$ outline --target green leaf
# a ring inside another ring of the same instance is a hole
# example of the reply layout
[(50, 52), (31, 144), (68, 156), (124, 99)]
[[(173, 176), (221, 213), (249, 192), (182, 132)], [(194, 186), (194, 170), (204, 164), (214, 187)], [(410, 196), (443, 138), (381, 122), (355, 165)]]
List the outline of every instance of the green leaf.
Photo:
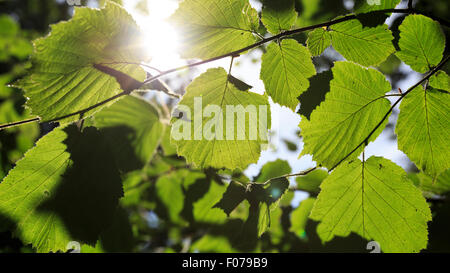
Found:
[(442, 71), (438, 71), (438, 72), (431, 76), (429, 81), (429, 85), (434, 88), (437, 89), (443, 90), (449, 92), (450, 92), (450, 76), (448, 76), (446, 72)]
[(286, 160), (277, 159), (277, 160), (270, 162), (266, 163), (261, 169), (260, 173), (258, 175), (254, 180), (256, 182), (263, 182), (263, 183), (273, 178), (279, 177), (288, 174), (290, 174), (292, 170), (289, 164)]
[(164, 205), (167, 210), (169, 218), (172, 222), (177, 223), (181, 222), (180, 216), (181, 210), (182, 212), (185, 197), (182, 188), (183, 178), (186, 174), (185, 173), (186, 170), (180, 170), (158, 178), (155, 185), (156, 191), (158, 197)]
[(110, 144), (112, 151), (115, 156), (119, 168), (125, 171), (128, 171), (140, 168), (150, 161), (156, 151), (162, 137), (163, 125), (159, 120), (159, 114), (157, 109), (148, 102), (139, 97), (131, 96), (127, 96), (110, 106), (95, 114), (93, 121), (93, 125), (100, 129)]
[(172, 125), (171, 140), (177, 147), (178, 155), (185, 157), (188, 162), (202, 168), (207, 167), (235, 169), (245, 169), (247, 165), (258, 161), (263, 144), (267, 144), (267, 131), (270, 126), (270, 107), (266, 96), (239, 90), (228, 81), (226, 71), (222, 68), (209, 69), (209, 70), (194, 80), (186, 89), (186, 93), (178, 105), (177, 110), (184, 115), (182, 119), (172, 118)]
[(111, 223), (117, 207), (119, 198), (123, 195), (120, 177), (112, 157), (109, 151), (109, 147), (95, 128), (91, 127), (85, 128), (81, 134), (76, 126), (71, 126), (63, 129), (58, 128), (40, 139), (34, 148), (28, 151), (24, 157), (0, 184), (0, 214), (10, 219), (15, 225), (10, 227), (25, 244), (32, 244), (39, 252), (60, 251), (65, 251), (68, 243), (72, 241), (94, 245), (100, 233)]
[(242, 48), (250, 45), (256, 42), (256, 38), (253, 33), (258, 29), (259, 21), (257, 11), (252, 8), (247, 0), (229, 0), (225, 1), (209, 0), (186, 0), (180, 3), (179, 7), (170, 19), (179, 32), (183, 34), (180, 41), (180, 53), (183, 58), (197, 58), (204, 59), (219, 56)]
[(11, 16), (4, 14), (3, 13), (0, 17), (0, 32), (1, 38), (8, 38), (16, 36), (19, 30), (19, 26), (18, 25)]
[(327, 47), (328, 48), (331, 44), (331, 36), (329, 32), (325, 29), (321, 28), (318, 28), (308, 33), (307, 46), (312, 55), (315, 56), (321, 55)]
[(291, 222), (291, 226), (289, 230), (290, 231), (296, 234), (300, 238), (304, 237), (306, 225), (311, 211), (313, 207), (316, 200), (316, 198), (311, 198), (311, 197), (301, 201), (301, 202), (299, 206), (292, 212), (290, 218)]
[(273, 34), (277, 34), (283, 31), (290, 30), (297, 18), (297, 13), (295, 10), (295, 4), (294, 0), (263, 0), (263, 7), (261, 17), (262, 22), (269, 32)]
[(258, 237), (262, 236), (268, 230), (273, 228), (273, 225), (278, 225), (280, 220), (281, 213), (281, 209), (277, 206), (273, 205), (271, 206), (266, 203), (261, 203), (259, 208), (258, 229), (258, 234), (257, 232)]
[(26, 39), (22, 37), (18, 23), (9, 15), (0, 15), (0, 60), (5, 62), (13, 56), (19, 59), (25, 59), (28, 55), (32, 53), (33, 48), (30, 42)]
[(203, 236), (192, 244), (191, 248), (193, 252), (208, 253), (235, 253), (238, 251), (237, 250), (233, 248), (229, 241), (226, 237), (222, 237), (213, 236), (208, 234), (204, 236)]
[(365, 13), (378, 10), (391, 9), (395, 8), (401, 1), (402, 0), (362, 0), (363, 3), (360, 8), (358, 8), (357, 12), (360, 13)]
[(393, 36), (386, 24), (375, 27), (363, 27), (360, 21), (355, 19), (336, 24), (330, 27), (330, 32), (333, 47), (349, 61), (353, 61), (365, 66), (377, 65), (384, 61), (390, 55), (396, 51), (392, 43)]
[(440, 27), (439, 23), (423, 15), (408, 15), (399, 27), (400, 33), (399, 46), (401, 50), (396, 53), (399, 58), (417, 72), (424, 73), (428, 71), (433, 67), (439, 64), (442, 59), (445, 46), (445, 37)]
[[(390, 101), (383, 97), (385, 93), (391, 90), (390, 84), (381, 73), (373, 69), (367, 69), (355, 64), (347, 62), (336, 62), (332, 70), (334, 78), (330, 83), (330, 92), (326, 93), (325, 101), (311, 113), (310, 121), (303, 117), (300, 123), (301, 131), (304, 142), (304, 148), (301, 155), (311, 154), (316, 162), (328, 168), (332, 167), (340, 161), (363, 141), (381, 120), (390, 108)], [(388, 119), (371, 136), (369, 142), (374, 140), (382, 131)], [(362, 152), (362, 146), (348, 157), (349, 160), (357, 157)]]
[(322, 181), (328, 177), (328, 172), (322, 169), (317, 169), (313, 171), (304, 176), (298, 176), (296, 179), (297, 189), (311, 193), (319, 193)]
[(246, 188), (241, 184), (231, 181), (227, 188), (226, 192), (223, 195), (222, 199), (212, 207), (214, 208), (218, 208), (222, 209), (229, 217), (230, 214), (241, 202), (245, 200), (246, 194)]
[(223, 224), (227, 220), (227, 216), (225, 212), (221, 209), (215, 206), (220, 200), (223, 195), (226, 191), (225, 186), (220, 185), (214, 181), (210, 182), (209, 190), (200, 200), (194, 203), (193, 210), (193, 215), (196, 222), (205, 223)]
[(358, 159), (350, 162), (346, 162), (339, 166), (321, 185), (321, 191), (309, 218), (322, 222), (318, 225), (317, 232), (323, 242), (328, 242), (335, 236), (348, 236), (350, 232), (354, 232), (368, 240), (374, 240), (378, 242), (383, 252), (418, 252), (427, 246), (427, 222), (431, 220), (431, 213), (426, 201), (419, 189), (414, 186), (403, 169), (386, 159), (377, 157), (372, 157), (363, 163)]
[[(271, 217), (273, 212), (278, 209), (278, 205), (283, 196), (288, 189), (289, 185), (289, 181), (284, 177), (282, 178), (275, 178), (271, 180), (268, 186), (264, 186), (262, 191), (253, 191), (253, 195), (254, 196), (250, 195), (250, 203), (257, 201), (259, 202), (258, 231), (257, 235), (260, 236), (270, 228), (272, 221)], [(253, 187), (259, 187), (260, 185), (253, 185)]]
[[(26, 105), (32, 109), (32, 114), (40, 116), (43, 121), (54, 119), (83, 110), (122, 92), (121, 87), (115, 77), (94, 67), (94, 65), (99, 64), (130, 76), (133, 80), (143, 81), (146, 75), (144, 70), (138, 65), (126, 63), (140, 63), (144, 58), (142, 51), (143, 45), (138, 41), (141, 37), (140, 31), (130, 15), (122, 8), (116, 4), (107, 1), (106, 7), (100, 10), (83, 7), (76, 7), (74, 16), (71, 20), (53, 25), (50, 35), (34, 41), (35, 52), (32, 57), (33, 66), (28, 76), (19, 81), (16, 85), (25, 91), (25, 96), (29, 98)], [(79, 115), (66, 118), (63, 122), (68, 122), (79, 119)], [(98, 111), (101, 107), (85, 113), (84, 118)]]
[(146, 192), (151, 185), (150, 183), (146, 183), (142, 180), (144, 176), (141, 170), (130, 172), (124, 175), (123, 181), (124, 197), (119, 202), (126, 207), (131, 207), (138, 206), (142, 202)]
[(396, 133), (398, 137), (398, 148), (406, 154), (417, 166), (422, 171), (434, 178), (444, 171), (450, 168), (450, 147), (447, 142), (450, 138), (450, 118), (448, 114), (450, 111), (450, 94), (432, 88), (425, 90), (421, 87), (417, 87), (404, 98), (400, 106), (400, 112), (396, 128)]
[(450, 192), (450, 169), (447, 169), (447, 170), (443, 172), (434, 180), (430, 177), (426, 175), (423, 173), (418, 173), (417, 176), (419, 178), (420, 184), (420, 188), (425, 191), (441, 195)]
[(176, 146), (172, 144), (171, 145), (170, 137), (171, 139), (170, 135), (171, 127), (169, 126), (165, 126), (164, 128), (164, 132), (163, 136), (161, 140), (161, 146), (165, 156), (169, 156), (176, 155)]
[(297, 97), (309, 88), (309, 83), (308, 78), (316, 74), (315, 68), (311, 60), (311, 56), (307, 48), (292, 39), (284, 39), (281, 44), (273, 43), (269, 44), (266, 52), (262, 57), (262, 64), (260, 77), (263, 81), (268, 94), (272, 97), (273, 101), (294, 110), (299, 103)]

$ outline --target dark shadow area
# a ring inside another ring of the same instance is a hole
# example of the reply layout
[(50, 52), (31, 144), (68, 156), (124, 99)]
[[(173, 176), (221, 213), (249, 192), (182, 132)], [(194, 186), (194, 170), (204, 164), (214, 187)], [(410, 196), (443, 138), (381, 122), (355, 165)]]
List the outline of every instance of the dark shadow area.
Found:
[(374, 13), (365, 13), (359, 14), (356, 16), (364, 28), (366, 27), (373, 28), (384, 24), (386, 20), (390, 15), (390, 13), (381, 13), (378, 12)]
[(136, 139), (136, 131), (129, 127), (124, 125), (122, 126), (118, 126), (101, 128), (100, 132), (111, 147), (111, 152), (114, 156), (117, 166), (122, 172), (127, 172), (139, 169), (143, 167), (145, 163), (139, 157), (132, 146)]
[(67, 134), (67, 138), (64, 142), (67, 146), (67, 150), (70, 154), (71, 163), (59, 182), (57, 187), (52, 194), (37, 210), (54, 213), (61, 219), (74, 240), (92, 245), (96, 244), (99, 234), (108, 227), (113, 221), (119, 199), (123, 194), (121, 179), (108, 145), (97, 129), (89, 127), (80, 132), (76, 126), (70, 126), (64, 129)]
[(13, 236), (13, 233), (9, 230), (15, 230), (16, 224), (8, 217), (4, 215), (0, 214), (0, 254), (3, 253), (18, 253), (23, 252), (23, 248), (25, 247), (21, 241)]
[(310, 85), (307, 91), (301, 94), (299, 98), (300, 104), (300, 108), (298, 114), (306, 116), (309, 120), (312, 112), (316, 107), (320, 105), (321, 102), (325, 100), (325, 94), (330, 91), (329, 82), (333, 79), (332, 72), (329, 70), (318, 74), (310, 78)]
[(108, 253), (127, 252), (132, 252), (135, 244), (133, 236), (132, 229), (127, 211), (123, 207), (118, 207), (115, 213), (113, 221), (111, 225), (105, 230), (101, 233), (100, 238), (100, 243), (103, 250)]
[(433, 219), (429, 224), (429, 229), (428, 227), (429, 235), (428, 248), (423, 252), (441, 252), (450, 253), (450, 202), (447, 201), (441, 202), (440, 201), (432, 203), (432, 207)]
[(323, 245), (321, 240), (318, 236), (316, 230), (318, 224), (319, 223), (311, 220), (308, 220), (305, 230), (308, 239), (307, 244), (308, 251), (313, 252), (342, 252), (353, 253), (370, 252), (366, 248), (368, 241), (357, 235), (353, 233), (346, 237), (336, 237)]

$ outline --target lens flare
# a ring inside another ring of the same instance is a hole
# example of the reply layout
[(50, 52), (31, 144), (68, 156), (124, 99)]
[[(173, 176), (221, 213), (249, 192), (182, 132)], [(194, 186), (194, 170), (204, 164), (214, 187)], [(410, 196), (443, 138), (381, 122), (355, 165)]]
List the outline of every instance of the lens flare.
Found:
[(135, 3), (126, 5), (125, 7), (132, 15), (141, 28), (144, 35), (144, 43), (148, 56), (152, 59), (148, 64), (163, 71), (164, 70), (185, 64), (177, 52), (179, 43), (178, 39), (178, 35), (175, 28), (171, 26), (167, 20), (170, 15), (175, 11), (178, 6), (178, 1), (172, 0), (147, 0), (147, 4), (146, 9), (142, 10), (142, 6), (140, 7)]

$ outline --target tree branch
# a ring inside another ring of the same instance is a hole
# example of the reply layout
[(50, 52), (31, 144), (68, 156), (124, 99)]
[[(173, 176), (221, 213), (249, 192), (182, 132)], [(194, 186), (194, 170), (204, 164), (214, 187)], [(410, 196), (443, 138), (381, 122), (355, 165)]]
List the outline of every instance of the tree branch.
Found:
[[(337, 19), (322, 23), (283, 32), (279, 34), (261, 40), (253, 44), (238, 50), (212, 58), (160, 72), (159, 74), (148, 78), (141, 84), (144, 85), (160, 78), (161, 77), (171, 73), (208, 63), (228, 57), (236, 57), (247, 51), (265, 44), (266, 43), (289, 36), (318, 28), (327, 27), (350, 20), (357, 19), (358, 14), (350, 14)], [(448, 27), (450, 26), (449, 22), (443, 19), (432, 16), (418, 10), (407, 8), (409, 9), (388, 9), (372, 11), (365, 13), (366, 14), (404, 13), (410, 14), (413, 13), (422, 14), (428, 16), (433, 19)], [(123, 92), (121, 93), (82, 110), (64, 116), (41, 122), (54, 122), (76, 115), (84, 113), (107, 103), (124, 95), (130, 94), (132, 92)], [(0, 130), (5, 128), (12, 127), (40, 120), (40, 118), (32, 118), (34, 119), (25, 120), (2, 125), (0, 125)]]
[(282, 175), (282, 176), (272, 178), (262, 183), (256, 182), (249, 182), (252, 184), (260, 184), (265, 185), (269, 184), (272, 180), (282, 178), (286, 178), (290, 177), (306, 175), (311, 172), (317, 169), (317, 167), (312, 167), (314, 168), (310, 168), (304, 171), (302, 171), (298, 173)]
[(450, 59), (450, 55), (448, 55), (440, 64), (433, 69), (423, 78), (418, 82), (409, 88), (406, 92), (402, 93), (399, 99), (395, 101), (388, 111), (384, 116), (382, 119), (368, 135), (363, 141), (359, 144), (349, 153), (330, 169), (328, 170), (331, 171), (341, 164), (344, 161), (352, 154), (364, 144), (367, 146), (370, 138), (375, 132), (383, 123), (388, 117), (398, 103), (407, 95), (413, 90), (421, 84), (426, 81), (433, 75), (443, 67), (449, 60)]

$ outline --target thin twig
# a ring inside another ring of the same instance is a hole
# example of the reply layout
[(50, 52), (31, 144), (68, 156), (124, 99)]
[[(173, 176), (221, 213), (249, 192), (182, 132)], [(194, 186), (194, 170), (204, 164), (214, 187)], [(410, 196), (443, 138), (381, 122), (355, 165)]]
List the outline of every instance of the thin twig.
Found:
[(298, 172), (300, 173), (289, 174), (283, 175), (278, 177), (272, 178), (262, 183), (255, 182), (251, 182), (251, 184), (260, 184), (265, 185), (269, 184), (272, 180), (281, 178), (285, 178), (297, 176), (301, 176), (306, 175), (311, 172), (317, 169), (317, 167), (312, 167), (314, 168), (310, 168), (304, 171)]
[(30, 123), (33, 122), (38, 121), (41, 119), (37, 117), (36, 118), (32, 118), (20, 121), (14, 122), (9, 123), (0, 125), (0, 130), (12, 127), (18, 126), (24, 124)]

